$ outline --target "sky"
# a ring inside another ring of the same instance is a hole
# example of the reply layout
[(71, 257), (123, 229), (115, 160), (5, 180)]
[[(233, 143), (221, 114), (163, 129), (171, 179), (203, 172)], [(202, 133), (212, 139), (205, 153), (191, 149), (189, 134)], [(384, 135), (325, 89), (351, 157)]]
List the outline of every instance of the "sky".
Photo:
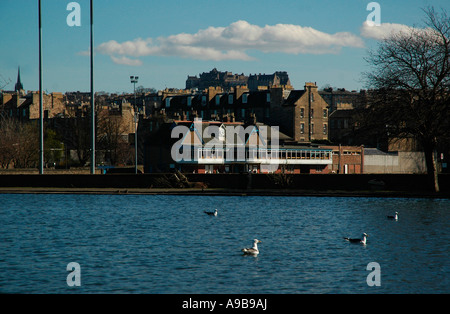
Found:
[[(263, 73), (271, 74), (277, 71), (287, 71), (294, 89), (303, 89), (305, 82), (316, 82), (319, 87), (330, 86), (352, 90), (365, 88), (361, 73), (368, 70), (365, 58), (384, 36), (392, 32), (413, 27), (423, 28), (423, 8), (430, 6), (450, 12), (450, 0), (391, 0), (375, 1), (380, 7), (369, 6), (370, 0), (317, 0), (313, 1), (293, 0), (172, 0), (159, 1), (139, 0), (94, 0), (94, 90), (112, 93), (133, 92), (130, 75), (139, 76), (138, 86), (160, 90), (166, 88), (183, 88), (188, 75), (198, 75), (213, 69), (246, 75)], [(90, 0), (42, 0), (43, 89), (49, 92), (90, 91)], [(0, 88), (13, 91), (19, 65), (24, 90), (39, 90), (38, 0), (0, 0)], [(71, 5), (72, 1), (79, 5), (79, 11)], [(80, 25), (68, 26), (77, 22), (78, 16)]]

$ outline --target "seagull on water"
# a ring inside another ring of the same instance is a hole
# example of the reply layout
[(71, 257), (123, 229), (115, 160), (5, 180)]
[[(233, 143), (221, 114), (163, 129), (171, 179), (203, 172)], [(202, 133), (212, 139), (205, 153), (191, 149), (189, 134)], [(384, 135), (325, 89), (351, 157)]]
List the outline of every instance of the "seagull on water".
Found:
[(398, 219), (398, 211), (397, 213), (396, 211), (394, 216), (387, 216), (388, 219), (391, 219), (397, 221)]
[(363, 233), (362, 236), (362, 238), (357, 238), (353, 239), (353, 238), (344, 237), (344, 239), (352, 243), (360, 243), (365, 245), (366, 243), (366, 238), (369, 236), (365, 233)]
[(256, 245), (259, 243), (263, 243), (260, 240), (256, 239), (254, 239), (254, 243), (252, 248), (243, 248), (242, 251), (245, 254), (255, 255), (259, 254), (258, 246)]
[(205, 212), (203, 213), (207, 213), (205, 214), (212, 216), (217, 216), (218, 215), (218, 211), (216, 208), (214, 212), (203, 211)]

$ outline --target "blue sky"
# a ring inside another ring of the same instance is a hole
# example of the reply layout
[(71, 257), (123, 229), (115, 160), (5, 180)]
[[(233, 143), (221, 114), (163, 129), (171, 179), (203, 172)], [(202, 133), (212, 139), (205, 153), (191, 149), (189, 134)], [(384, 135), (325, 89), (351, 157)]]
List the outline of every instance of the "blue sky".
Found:
[[(94, 0), (95, 91), (132, 92), (129, 75), (140, 76), (138, 85), (160, 89), (167, 87), (184, 88), (186, 77), (215, 69), (247, 74), (287, 71), (295, 89), (302, 89), (305, 82), (316, 82), (319, 87), (329, 85), (353, 90), (363, 88), (361, 73), (367, 69), (364, 59), (370, 47), (375, 47), (382, 31), (409, 26), (423, 26), (423, 8), (430, 5), (450, 10), (449, 0), (393, 0), (377, 1), (381, 9), (381, 27), (368, 28), (363, 25), (370, 11), (365, 10), (370, 0), (319, 0), (313, 1), (291, 0), (172, 0), (158, 1), (136, 0)], [(71, 11), (66, 10), (69, 0), (42, 0), (44, 79), (44, 89), (50, 92), (89, 91), (90, 59), (88, 55), (90, 41), (89, 34), (89, 0), (78, 0), (81, 10), (81, 26), (68, 27), (66, 20)], [(11, 83), (5, 86), (5, 90), (13, 90), (20, 65), (22, 82), (26, 90), (38, 90), (38, 0), (0, 0), (0, 26), (2, 37), (0, 44), (0, 87), (10, 79)]]

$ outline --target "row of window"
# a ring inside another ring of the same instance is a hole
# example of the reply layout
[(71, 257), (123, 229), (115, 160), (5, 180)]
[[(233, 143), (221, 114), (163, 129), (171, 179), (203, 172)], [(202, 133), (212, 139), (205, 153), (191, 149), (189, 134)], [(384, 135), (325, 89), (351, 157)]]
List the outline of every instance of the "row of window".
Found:
[[(22, 109), (22, 116), (25, 117), (27, 116), (27, 109)], [(9, 116), (12, 117), (13, 117), (13, 109), (10, 109), (9, 112)], [(20, 116), (20, 109), (16, 109), (16, 116)]]
[[(240, 152), (239, 149), (230, 154), (233, 154), (234, 160), (243, 160), (245, 152), (245, 160), (266, 159), (324, 159), (326, 160), (331, 159), (331, 151), (317, 150), (309, 150), (287, 149), (280, 150), (274, 149), (248, 149), (244, 151), (243, 148)], [(212, 159), (221, 159), (225, 158), (226, 153), (228, 160), (230, 152), (231, 151), (223, 149), (207, 148), (202, 148), (197, 151), (199, 159), (203, 159), (207, 158)]]
[[(300, 118), (305, 118), (305, 108), (300, 108)], [(328, 116), (328, 111), (327, 109), (323, 109), (322, 113), (322, 117), (325, 118), (329, 117)], [(311, 109), (310, 115), (309, 118), (314, 118), (314, 109)]]
[[(248, 94), (244, 93), (243, 95), (242, 93), (242, 103), (246, 104), (247, 102), (248, 104)], [(235, 95), (232, 94), (228, 95), (228, 104), (232, 105), (234, 100), (234, 96)], [(187, 106), (190, 107), (192, 106), (192, 100), (195, 96), (188, 96), (187, 99)], [(172, 97), (167, 97), (165, 100), (165, 107), (168, 108), (170, 107), (170, 104)], [(202, 106), (206, 106), (207, 102), (207, 96), (206, 95), (202, 96), (201, 101)], [(215, 98), (215, 103), (216, 105), (220, 105), (220, 103), (221, 95), (216, 95)], [(270, 95), (268, 92), (266, 95), (266, 101), (270, 103)]]
[[(213, 115), (217, 116), (218, 113), (227, 114), (235, 113), (236, 115), (240, 113), (240, 118), (245, 118), (247, 113), (246, 109), (243, 108), (239, 110), (241, 111), (235, 111), (231, 109), (223, 110), (212, 110), (206, 111)], [(264, 114), (265, 118), (270, 118), (270, 108), (265, 108), (264, 110)], [(202, 109), (199, 113), (199, 117), (203, 119), (208, 118), (204, 111)], [(190, 111), (185, 111), (186, 116), (186, 120), (191, 120)], [(254, 113), (254, 110), (250, 109), (249, 110), (250, 113)]]
[[(325, 122), (323, 125), (322, 131), (325, 136), (328, 132), (328, 126)], [(303, 134), (305, 133), (305, 125), (304, 123), (300, 123), (300, 133)], [(315, 124), (313, 123), (311, 123), (310, 129), (310, 133), (313, 134), (315, 134)]]

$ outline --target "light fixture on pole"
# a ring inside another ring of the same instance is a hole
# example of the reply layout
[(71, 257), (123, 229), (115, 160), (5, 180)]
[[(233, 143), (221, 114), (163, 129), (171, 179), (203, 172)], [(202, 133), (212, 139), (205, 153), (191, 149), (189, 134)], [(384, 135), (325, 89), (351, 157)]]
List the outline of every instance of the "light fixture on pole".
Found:
[(138, 140), (137, 133), (138, 114), (138, 110), (136, 100), (136, 83), (138, 83), (139, 76), (130, 76), (130, 80), (131, 82), (134, 86), (134, 110), (135, 114), (134, 119), (135, 119), (134, 123), (135, 131), (135, 174), (137, 174), (138, 152), (138, 143), (137, 138)]

